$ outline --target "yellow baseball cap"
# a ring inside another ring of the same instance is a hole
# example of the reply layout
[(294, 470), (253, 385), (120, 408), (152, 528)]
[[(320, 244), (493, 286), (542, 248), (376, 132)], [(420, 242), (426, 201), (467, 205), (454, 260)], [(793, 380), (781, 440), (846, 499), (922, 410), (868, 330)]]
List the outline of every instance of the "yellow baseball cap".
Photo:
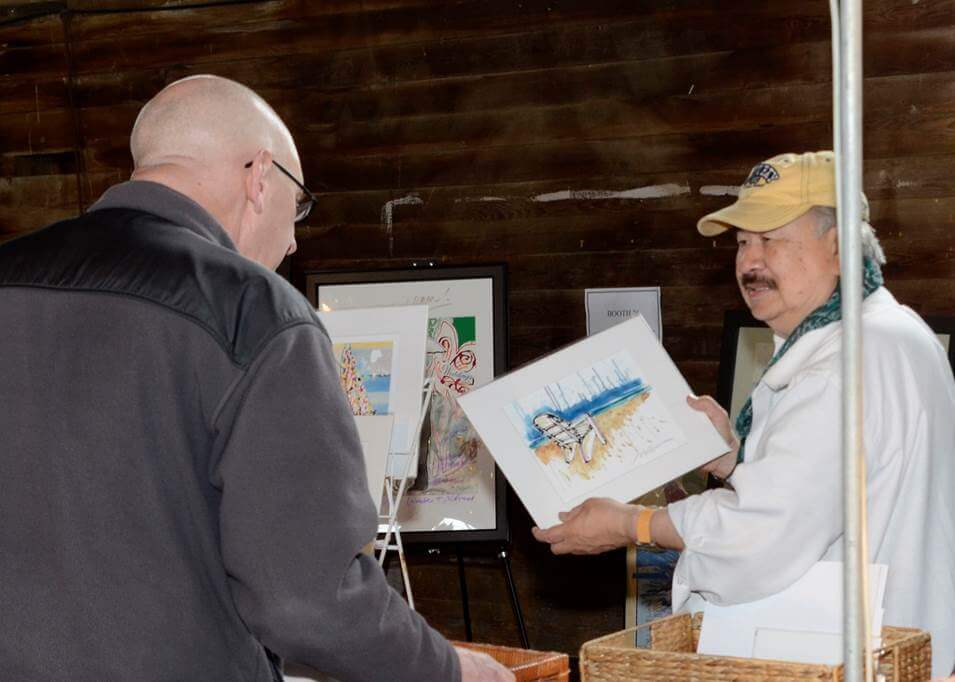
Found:
[[(697, 224), (698, 231), (705, 236), (715, 236), (731, 228), (739, 228), (754, 232), (765, 232), (776, 229), (794, 220), (815, 206), (836, 207), (835, 168), (834, 154), (829, 150), (799, 154), (790, 153), (773, 157), (755, 166), (741, 186), (737, 201), (733, 204), (703, 217)], [(864, 220), (868, 211), (864, 209)]]

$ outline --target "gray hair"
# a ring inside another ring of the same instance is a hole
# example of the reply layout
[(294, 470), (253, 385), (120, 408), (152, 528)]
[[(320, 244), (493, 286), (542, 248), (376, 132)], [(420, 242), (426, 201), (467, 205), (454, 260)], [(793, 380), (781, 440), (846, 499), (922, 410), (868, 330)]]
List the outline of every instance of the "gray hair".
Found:
[[(861, 225), (861, 247), (864, 258), (869, 258), (879, 265), (885, 264), (886, 260), (884, 252), (872, 226), (864, 220)], [(809, 212), (813, 214), (816, 219), (816, 233), (819, 238), (829, 230), (837, 226), (837, 213), (835, 208), (826, 206), (813, 206)]]

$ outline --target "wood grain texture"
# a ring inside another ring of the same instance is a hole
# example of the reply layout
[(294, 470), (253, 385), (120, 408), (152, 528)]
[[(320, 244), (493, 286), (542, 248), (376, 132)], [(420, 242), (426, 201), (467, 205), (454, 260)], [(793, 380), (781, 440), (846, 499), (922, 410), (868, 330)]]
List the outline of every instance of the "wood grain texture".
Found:
[[(697, 0), (349, 0), (195, 3), (184, 0), (66, 0), (58, 2), (0, 2), (0, 241), (79, 211), (131, 171), (128, 135), (139, 108), (165, 84), (190, 74), (213, 73), (237, 79), (260, 91), (287, 122), (299, 145), (306, 181), (322, 198), (308, 222), (298, 228), (291, 278), (301, 285), (308, 270), (404, 267), (417, 260), (449, 265), (506, 261), (509, 271), (510, 366), (518, 367), (584, 336), (583, 292), (587, 287), (662, 286), (664, 344), (696, 393), (715, 392), (723, 311), (743, 307), (733, 279), (734, 238), (703, 239), (694, 232), (697, 218), (733, 200), (730, 191), (754, 163), (773, 154), (831, 146), (831, 93), (828, 4), (822, 0), (788, 2)], [(955, 315), (955, 85), (955, 0), (873, 0), (865, 4), (865, 189), (890, 262), (884, 272), (897, 297), (925, 315)], [(575, 653), (583, 641), (623, 626), (623, 556), (557, 558), (529, 538), (530, 518), (511, 495), (513, 569), (534, 647)], [(464, 638), (453, 548), (436, 557), (414, 557), (411, 568), (419, 610), (450, 637)], [(489, 554), (466, 561), (476, 638), (491, 642), (518, 643), (499, 565)], [(420, 203), (385, 206), (411, 195)]]

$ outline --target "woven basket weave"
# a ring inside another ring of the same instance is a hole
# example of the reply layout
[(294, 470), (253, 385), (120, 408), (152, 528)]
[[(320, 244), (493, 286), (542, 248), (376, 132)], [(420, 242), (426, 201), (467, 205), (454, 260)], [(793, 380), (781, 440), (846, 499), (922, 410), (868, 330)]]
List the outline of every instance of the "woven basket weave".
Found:
[(555, 652), (544, 652), (494, 645), (454, 641), (456, 647), (472, 649), (489, 655), (503, 665), (509, 668), (518, 682), (566, 682), (569, 678), (569, 659), (567, 654)]
[[(678, 614), (586, 642), (580, 650), (581, 682), (639, 681), (644, 682), (672, 682), (689, 680), (727, 682), (753, 682), (757, 680), (802, 681), (813, 680), (843, 682), (843, 667), (695, 654), (703, 615)], [(931, 678), (931, 650), (930, 635), (920, 630), (885, 626), (882, 631), (882, 648), (873, 654), (878, 662), (876, 670), (888, 682), (923, 682)], [(636, 648), (636, 632), (645, 629), (650, 630), (650, 649)]]

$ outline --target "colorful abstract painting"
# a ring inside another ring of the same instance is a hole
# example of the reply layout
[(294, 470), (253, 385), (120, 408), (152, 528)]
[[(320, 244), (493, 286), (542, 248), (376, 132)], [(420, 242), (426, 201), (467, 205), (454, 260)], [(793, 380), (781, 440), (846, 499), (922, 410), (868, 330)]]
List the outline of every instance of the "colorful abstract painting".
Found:
[(653, 388), (642, 379), (643, 374), (628, 352), (619, 353), (579, 370), (508, 405), (505, 411), (544, 473), (565, 500), (584, 495), (640, 465), (685, 443), (685, 437), (661, 401), (654, 399)]
[(455, 399), (475, 387), (478, 357), (475, 317), (434, 318), (429, 320), (426, 374), (434, 379), (434, 393), (431, 400), (427, 454), (419, 463), (418, 475), (410, 494), (412, 505), (426, 500), (455, 498), (460, 501), (476, 493), (477, 479), (476, 460), (484, 447)]
[(394, 342), (390, 340), (339, 343), (333, 344), (333, 352), (339, 366), (340, 382), (355, 416), (390, 414), (389, 400), (391, 387)]
[[(496, 371), (504, 371), (506, 363), (505, 269), (504, 265), (455, 268), (414, 268), (406, 270), (315, 273), (305, 278), (315, 306), (335, 311), (381, 309), (397, 306), (427, 306), (422, 335), (421, 371), (416, 374), (417, 379), (427, 378), (433, 388), (417, 446), (417, 466), (397, 512), (404, 541), (439, 543), (465, 540), (504, 540), (507, 536), (507, 520), (504, 508), (504, 484), (493, 459), (461, 410), (459, 399), (492, 382)], [(404, 367), (405, 349), (396, 347), (396, 369)], [(410, 442), (417, 420), (404, 430)]]

